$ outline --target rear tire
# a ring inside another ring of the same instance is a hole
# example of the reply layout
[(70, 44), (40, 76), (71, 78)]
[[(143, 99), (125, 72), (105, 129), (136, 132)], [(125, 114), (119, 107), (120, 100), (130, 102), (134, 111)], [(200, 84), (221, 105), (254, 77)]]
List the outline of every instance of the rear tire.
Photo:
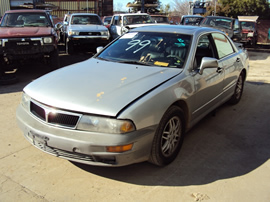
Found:
[(177, 156), (182, 145), (184, 133), (185, 133), (185, 125), (184, 114), (182, 110), (178, 107), (176, 106), (171, 106), (167, 111), (162, 118), (156, 132), (152, 145), (149, 161), (150, 162), (154, 164), (159, 166), (163, 166), (168, 164), (172, 162), (176, 157)]

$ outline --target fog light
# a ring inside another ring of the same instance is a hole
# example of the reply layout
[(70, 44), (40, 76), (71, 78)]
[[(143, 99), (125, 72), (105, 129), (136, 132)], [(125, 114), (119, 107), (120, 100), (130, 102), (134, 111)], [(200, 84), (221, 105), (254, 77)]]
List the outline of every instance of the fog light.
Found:
[(127, 144), (129, 145), (115, 146), (110, 146), (106, 147), (108, 153), (109, 152), (116, 152), (120, 153), (121, 152), (125, 152), (131, 150), (133, 146), (133, 144)]

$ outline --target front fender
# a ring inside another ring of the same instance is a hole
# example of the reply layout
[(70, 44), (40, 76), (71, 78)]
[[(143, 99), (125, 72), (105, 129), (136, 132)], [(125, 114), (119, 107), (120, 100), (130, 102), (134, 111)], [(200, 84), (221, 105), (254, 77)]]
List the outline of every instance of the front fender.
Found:
[[(160, 121), (164, 114), (170, 106), (181, 101), (187, 103), (188, 109), (185, 109), (186, 112), (189, 113), (189, 104), (192, 103), (194, 88), (192, 80), (188, 81), (188, 79), (182, 80), (179, 81), (179, 75), (178, 75), (145, 95), (130, 105), (124, 110), (121, 112), (117, 118), (122, 119), (129, 119), (133, 121), (136, 126), (138, 130), (146, 127), (158, 125)], [(185, 116), (188, 117), (188, 115)]]

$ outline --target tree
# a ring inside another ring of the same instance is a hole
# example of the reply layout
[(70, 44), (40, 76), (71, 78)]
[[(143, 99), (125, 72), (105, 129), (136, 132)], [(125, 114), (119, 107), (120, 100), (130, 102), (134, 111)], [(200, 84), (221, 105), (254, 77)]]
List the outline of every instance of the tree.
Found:
[(160, 13), (164, 13), (168, 14), (170, 10), (170, 4), (166, 4), (164, 7), (163, 4), (160, 4)]
[(217, 13), (219, 15), (221, 15), (235, 18), (242, 15), (245, 16), (252, 16), (256, 15), (261, 17), (262, 18), (267, 18), (269, 15), (269, 4), (268, 0), (218, 0)]
[(185, 15), (189, 14), (190, 7), (189, 2), (189, 0), (174, 0), (173, 3), (173, 9), (174, 7), (173, 14), (175, 16), (177, 16), (182, 17), (180, 16)]

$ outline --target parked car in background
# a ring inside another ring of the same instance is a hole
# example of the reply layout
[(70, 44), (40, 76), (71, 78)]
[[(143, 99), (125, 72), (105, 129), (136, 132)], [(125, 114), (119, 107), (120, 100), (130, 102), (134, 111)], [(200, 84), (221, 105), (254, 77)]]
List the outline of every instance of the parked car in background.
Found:
[(197, 15), (183, 15), (181, 18), (180, 25), (194, 25), (199, 26), (201, 22), (204, 18), (203, 16)]
[(27, 140), (40, 150), (58, 157), (81, 163), (99, 166), (120, 166), (147, 161), (159, 166), (167, 165), (175, 159), (181, 147), (185, 133), (200, 120), (209, 113), (219, 106), (228, 101), (232, 104), (238, 103), (241, 98), (249, 68), (247, 52), (235, 46), (231, 39), (222, 32), (216, 29), (191, 26), (167, 25), (158, 25), (135, 28), (118, 38), (99, 52), (88, 60), (58, 70), (37, 79), (24, 88), (21, 102), (17, 109), (17, 121)]
[(219, 16), (207, 16), (202, 20), (200, 25), (203, 26), (212, 27), (220, 30), (227, 34), (233, 41), (240, 42), (242, 37), (241, 34), (242, 36), (241, 26), (238, 20), (238, 19), (231, 18), (227, 17)]
[(103, 24), (108, 28), (107, 26), (110, 24), (112, 17), (113, 16), (104, 16), (102, 19)]
[(150, 15), (152, 19), (153, 22), (157, 23), (166, 24), (173, 24), (171, 23), (170, 22), (167, 16), (165, 15)]
[(259, 16), (238, 16), (239, 21), (242, 29), (242, 35), (241, 42), (245, 44), (252, 45), (250, 46), (254, 46), (257, 44), (258, 38), (257, 21)]
[(31, 60), (44, 61), (47, 63), (50, 70), (56, 69), (60, 66), (59, 62), (57, 45), (58, 43), (58, 36), (56, 32), (51, 15), (47, 11), (41, 10), (29, 10), (14, 10), (6, 11), (1, 21), (0, 28), (0, 74), (3, 75), (7, 71), (16, 69), (20, 67), (20, 63), (24, 61)]
[(117, 14), (113, 15), (112, 20), (110, 26), (110, 31), (112, 38), (113, 39), (114, 39), (129, 31), (129, 30), (134, 28), (148, 25), (155, 24), (152, 19), (150, 15), (145, 13), (130, 13), (128, 14)]
[(72, 14), (66, 14), (64, 18), (62, 30), (63, 32), (63, 36), (66, 47), (66, 51), (69, 55), (70, 54), (74, 53), (74, 48), (85, 45), (90, 46), (93, 50), (98, 46), (103, 46), (109, 43), (110, 39), (110, 35), (109, 31), (103, 24), (100, 18), (97, 14), (87, 13), (74, 13)]

